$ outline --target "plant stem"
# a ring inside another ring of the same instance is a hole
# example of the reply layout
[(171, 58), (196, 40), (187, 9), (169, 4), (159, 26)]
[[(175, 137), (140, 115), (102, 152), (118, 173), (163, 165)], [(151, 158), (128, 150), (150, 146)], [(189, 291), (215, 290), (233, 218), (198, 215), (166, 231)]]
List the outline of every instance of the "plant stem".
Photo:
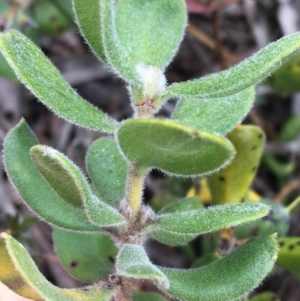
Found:
[(142, 172), (134, 166), (130, 166), (128, 171), (127, 184), (127, 192), (126, 199), (128, 204), (131, 209), (134, 216), (136, 216), (138, 213), (141, 205), (143, 193), (144, 176), (144, 172)]
[(300, 197), (297, 198), (286, 208), (288, 212), (292, 212), (294, 210), (299, 206), (300, 208)]

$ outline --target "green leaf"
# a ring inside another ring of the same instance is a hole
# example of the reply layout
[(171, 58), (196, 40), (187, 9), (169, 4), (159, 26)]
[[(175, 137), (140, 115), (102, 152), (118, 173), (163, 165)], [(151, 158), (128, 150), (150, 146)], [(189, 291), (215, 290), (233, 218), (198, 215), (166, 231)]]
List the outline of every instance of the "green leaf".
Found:
[(185, 1), (181, 0), (177, 1), (171, 0), (119, 0), (116, 5), (116, 27), (119, 39), (123, 49), (132, 65), (136, 66), (140, 64), (157, 67), (163, 69), (167, 66), (174, 55), (182, 39), (186, 23), (187, 15)]
[(0, 54), (0, 76), (17, 83), (19, 82), (13, 71), (1, 53)]
[(160, 233), (160, 231), (183, 235), (197, 235), (215, 231), (225, 228), (231, 227), (243, 223), (258, 219), (268, 214), (269, 210), (268, 206), (258, 203), (245, 203), (243, 204), (222, 205), (216, 206), (212, 206), (207, 209), (194, 210), (190, 211), (158, 215), (155, 223), (148, 227), (148, 231), (150, 231), (152, 237), (156, 232)]
[(271, 292), (265, 292), (260, 294), (253, 296), (255, 297), (250, 298), (250, 300), (248, 301), (280, 301), (280, 300), (276, 295), (275, 293)]
[(289, 229), (290, 215), (287, 209), (281, 204), (272, 200), (267, 199), (263, 199), (259, 202), (269, 206), (271, 210), (268, 215), (266, 215), (263, 219), (250, 222), (249, 223), (240, 225), (235, 228), (234, 233), (237, 238), (242, 239), (249, 238), (253, 236), (258, 236), (258, 235), (262, 236), (269, 235), (273, 233), (277, 233), (279, 237), (280, 236), (285, 236)]
[(118, 253), (114, 243), (109, 236), (102, 234), (86, 234), (69, 232), (64, 230), (54, 229), (53, 234), (54, 246), (57, 254), (64, 268), (75, 278), (83, 282), (96, 282), (112, 273), (114, 269), (114, 259)]
[(167, 205), (160, 210), (157, 214), (160, 215), (160, 214), (173, 213), (190, 211), (200, 209), (204, 207), (197, 197), (192, 197), (190, 198), (186, 198), (180, 199)]
[(168, 280), (166, 277), (156, 266), (151, 263), (143, 247), (138, 245), (124, 244), (122, 248), (120, 249), (116, 264), (116, 269), (118, 274), (123, 276), (130, 277), (137, 279), (146, 279), (152, 281), (160, 287), (168, 290), (169, 284)]
[(216, 173), (208, 178), (208, 181), (212, 197), (212, 201), (214, 204), (237, 203), (242, 201), (246, 194), (252, 182), (256, 172), (264, 146), (265, 138), (263, 131), (259, 127), (248, 125), (239, 126), (226, 136), (234, 146), (236, 150), (236, 155), (230, 164), (230, 165)]
[(40, 297), (32, 300), (55, 301), (83, 301), (81, 300), (90, 301), (108, 301), (111, 299), (112, 291), (106, 290), (95, 286), (91, 288), (83, 289), (61, 289), (53, 285), (45, 279), (36, 266), (30, 256), (22, 245), (10, 236), (4, 233), (0, 235), (0, 239), (5, 242), (6, 249), (10, 259), (10, 264), (14, 265), (15, 269), (25, 283), (31, 287)]
[(296, 139), (299, 137), (300, 129), (300, 114), (299, 114), (289, 118), (280, 131), (278, 137), (280, 142), (282, 143), (286, 143)]
[(75, 207), (67, 203), (62, 199), (55, 192), (41, 175), (32, 162), (29, 152), (32, 146), (36, 145), (38, 141), (23, 119), (19, 124), (8, 133), (4, 145), (4, 160), (6, 167), (7, 174), (25, 202), (39, 217), (53, 226), (76, 231), (93, 232), (100, 230), (90, 223), (83, 210)]
[(275, 42), (270, 44), (249, 58), (235, 66), (227, 70), (201, 78), (181, 83), (174, 84), (168, 87), (161, 97), (157, 100), (157, 104), (160, 104), (168, 98), (175, 96), (186, 97), (193, 97), (208, 98), (223, 97), (234, 94), (254, 85), (262, 80), (275, 70), (286, 60), (300, 48), (300, 33), (296, 33), (291, 35), (286, 36)]
[(143, 168), (147, 168), (151, 167), (160, 169), (167, 173), (177, 175), (188, 176), (203, 175), (217, 170), (227, 165), (235, 152), (233, 146), (223, 137), (217, 136), (210, 133), (199, 131), (168, 120), (142, 118), (144, 119), (131, 119), (124, 122), (120, 127), (117, 133), (117, 137), (121, 149), (127, 158), (134, 164)]
[(264, 237), (253, 238), (226, 257), (220, 260), (200, 268), (186, 270), (182, 270), (166, 268), (160, 268), (170, 281), (170, 286), (168, 293), (181, 300), (198, 301), (230, 301), (242, 296), (257, 287), (262, 280), (269, 274), (273, 266), (277, 256), (277, 244), (274, 236)]
[(36, 45), (18, 31), (12, 30), (0, 34), (0, 50), (18, 77), (36, 96), (42, 102), (50, 109), (63, 118), (74, 124), (95, 130), (113, 133), (115, 128), (115, 121), (80, 97), (63, 78), (58, 71), (39, 49)]
[(84, 176), (78, 167), (70, 160), (60, 152), (50, 147), (41, 145), (35, 145), (30, 150), (30, 156), (35, 166), (48, 183), (62, 199), (76, 207), (82, 207), (84, 200), (89, 198), (90, 193), (88, 184)]
[(224, 135), (229, 132), (241, 122), (250, 109), (255, 98), (255, 91), (254, 86), (239, 93), (225, 97), (212, 99), (208, 98), (196, 99), (198, 98), (180, 100), (173, 114), (172, 119), (177, 122), (187, 126), (195, 128), (199, 130), (217, 133)]
[(104, 48), (105, 57), (108, 63), (119, 76), (123, 78), (127, 82), (139, 86), (141, 85), (141, 80), (138, 75), (137, 71), (134, 65), (129, 61), (123, 48), (121, 45), (117, 32), (115, 24), (115, 7), (114, 0), (100, 0), (100, 18), (101, 22), (100, 29), (101, 29), (102, 41)]
[(136, 291), (133, 295), (133, 301), (167, 301), (167, 299), (161, 295), (157, 293), (152, 292)]
[(192, 268), (197, 268), (205, 266), (221, 259), (221, 256), (216, 252), (212, 253), (207, 253), (202, 256), (195, 261), (191, 267)]
[(86, 159), (86, 164), (88, 172), (102, 199), (114, 205), (118, 205), (125, 195), (127, 171), (127, 163), (121, 155), (116, 143), (113, 139), (106, 137), (97, 140), (92, 144), (88, 151)]
[(73, 0), (73, 6), (75, 14), (77, 24), (80, 29), (81, 33), (93, 51), (103, 62), (107, 62), (107, 60), (104, 52), (102, 38), (101, 33), (100, 10), (100, 5), (98, 0), (84, 0), (86, 1), (78, 0)]
[(279, 246), (279, 251), (277, 263), (280, 266), (288, 270), (294, 277), (300, 281), (300, 238), (298, 237), (283, 237), (278, 240)]

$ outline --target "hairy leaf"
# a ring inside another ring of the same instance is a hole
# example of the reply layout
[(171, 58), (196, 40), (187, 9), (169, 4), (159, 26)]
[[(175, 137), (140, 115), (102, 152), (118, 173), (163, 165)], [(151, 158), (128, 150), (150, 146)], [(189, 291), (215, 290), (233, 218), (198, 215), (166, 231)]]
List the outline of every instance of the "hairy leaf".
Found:
[(148, 230), (155, 233), (155, 232), (166, 231), (171, 233), (169, 234), (175, 233), (183, 235), (197, 235), (215, 231), (247, 222), (258, 219), (268, 214), (269, 210), (269, 207), (263, 204), (257, 203), (243, 203), (245, 204), (222, 205), (216, 206), (212, 206), (207, 209), (194, 210), (185, 212), (181, 212), (168, 214), (158, 215), (156, 221), (153, 225), (149, 226)]
[(181, 0), (173, 1), (175, 0), (118, 0), (116, 7), (116, 28), (122, 46), (130, 61), (133, 66), (140, 64), (157, 67), (163, 69), (167, 66), (174, 55), (181, 41), (186, 22), (186, 8), (185, 1)]
[(172, 96), (189, 97), (212, 98), (217, 97), (223, 97), (234, 94), (256, 84), (262, 80), (275, 70), (286, 60), (300, 48), (300, 32), (284, 37), (277, 41), (270, 44), (249, 58), (235, 66), (227, 70), (201, 78), (181, 83), (174, 84), (168, 87), (161, 97), (157, 100), (157, 104), (161, 104), (166, 98), (171, 98)]
[(25, 202), (39, 217), (53, 226), (76, 231), (94, 232), (100, 230), (90, 223), (83, 210), (75, 207), (67, 203), (61, 198), (55, 192), (41, 175), (32, 162), (29, 152), (32, 146), (38, 144), (38, 141), (23, 119), (19, 124), (8, 133), (4, 145), (4, 160), (7, 172), (9, 177)]
[(35, 145), (30, 150), (30, 156), (35, 166), (48, 183), (62, 199), (76, 207), (82, 207), (84, 200), (89, 198), (90, 193), (88, 184), (84, 176), (78, 167), (70, 160), (60, 152), (50, 147), (41, 145)]
[(231, 131), (236, 126), (241, 122), (250, 109), (255, 98), (255, 91), (254, 86), (241, 92), (226, 97), (209, 99), (211, 98), (198, 98), (189, 99), (189, 98), (180, 100), (173, 114), (172, 119), (177, 122), (187, 126), (195, 128), (199, 130), (217, 133), (224, 135)]
[(67, 271), (67, 272), (80, 281), (85, 282), (96, 282), (112, 273), (114, 268), (114, 259), (117, 254), (117, 250), (113, 242), (110, 237), (104, 234), (89, 234), (75, 233), (59, 229), (54, 229), (53, 234), (54, 246), (57, 254), (63, 266)]
[(89, 45), (93, 51), (103, 62), (107, 62), (107, 60), (104, 52), (102, 38), (101, 33), (100, 10), (99, 0), (84, 0), (86, 1), (78, 0), (73, 0), (73, 6), (77, 23), (82, 35), (83, 35)]
[(125, 195), (127, 171), (127, 163), (121, 155), (116, 143), (113, 139), (106, 137), (97, 140), (92, 144), (87, 153), (86, 162), (88, 172), (99, 194), (104, 200), (117, 206)]
[(121, 150), (130, 161), (138, 166), (146, 168), (151, 167), (160, 169), (167, 173), (177, 175), (188, 176), (201, 175), (213, 172), (227, 165), (235, 152), (233, 146), (223, 137), (217, 136), (210, 133), (199, 131), (179, 124), (171, 121), (160, 119), (133, 119), (125, 121), (120, 127), (117, 133), (117, 136)]
[(300, 281), (300, 238), (298, 237), (281, 237), (278, 242), (280, 247), (278, 257), (277, 264), (282, 267), (288, 270), (294, 277)]
[(37, 98), (58, 115), (72, 123), (94, 130), (102, 131), (112, 133), (115, 128), (115, 123), (112, 119), (80, 97), (63, 78), (58, 71), (53, 65), (38, 48), (38, 47), (22, 34), (15, 30), (11, 30), (4, 33), (0, 34), (0, 50), (20, 80), (35, 94)]
[(169, 285), (168, 279), (165, 276), (156, 266), (151, 263), (143, 247), (136, 245), (125, 244), (121, 249), (117, 258), (116, 267), (118, 274), (137, 279), (146, 279), (151, 281), (155, 283), (159, 286), (165, 289), (168, 289)]
[(230, 301), (242, 296), (256, 287), (271, 270), (277, 257), (277, 246), (275, 237), (272, 236), (268, 237), (263, 237), (253, 238), (226, 257), (220, 260), (200, 268), (186, 270), (182, 270), (166, 268), (160, 268), (170, 281), (170, 286), (168, 293), (181, 300), (198, 301)]
[(39, 301), (41, 300), (46, 301), (83, 301), (81, 300), (90, 301), (109, 301), (111, 297), (112, 293), (111, 291), (102, 289), (96, 286), (85, 289), (61, 289), (48, 282), (40, 272), (33, 261), (30, 256), (22, 245), (10, 236), (6, 234), (1, 234), (0, 240), (4, 241), (10, 261), (8, 264), (14, 266), (16, 271), (21, 279), (35, 291), (39, 298), (33, 299)]
[(256, 126), (248, 125), (239, 126), (226, 136), (235, 147), (237, 153), (230, 165), (211, 176), (207, 177), (212, 197), (212, 201), (214, 204), (237, 203), (243, 200), (255, 175), (258, 166), (265, 142), (265, 136), (262, 130)]

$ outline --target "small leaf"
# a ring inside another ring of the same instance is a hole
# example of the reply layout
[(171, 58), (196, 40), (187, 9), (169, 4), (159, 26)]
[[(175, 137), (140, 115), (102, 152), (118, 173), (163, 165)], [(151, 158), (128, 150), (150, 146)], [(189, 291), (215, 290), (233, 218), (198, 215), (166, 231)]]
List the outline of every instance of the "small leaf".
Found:
[(280, 300), (276, 295), (275, 293), (271, 292), (265, 292), (260, 294), (253, 296), (255, 297), (250, 298), (249, 301), (280, 301)]
[(69, 232), (64, 230), (54, 229), (53, 234), (54, 245), (57, 254), (64, 268), (75, 278), (83, 282), (96, 282), (112, 273), (114, 268), (114, 259), (117, 254), (117, 250), (113, 242), (110, 237), (104, 234), (86, 234)]
[(152, 292), (136, 291), (135, 291), (133, 295), (133, 301), (167, 301), (167, 299), (161, 295), (157, 293)]
[(253, 238), (226, 257), (203, 267), (189, 270), (184, 270), (165, 268), (160, 268), (170, 281), (170, 286), (168, 293), (181, 300), (198, 301), (230, 301), (242, 296), (257, 287), (262, 280), (269, 274), (273, 266), (277, 256), (277, 245), (274, 236), (264, 237)]
[(300, 238), (298, 237), (283, 237), (278, 240), (279, 246), (279, 251), (277, 263), (280, 266), (288, 270), (294, 277), (300, 281)]
[(255, 98), (255, 91), (254, 86), (241, 92), (226, 97), (210, 99), (211, 98), (198, 98), (189, 99), (189, 98), (180, 100), (173, 114), (172, 119), (177, 122), (187, 126), (195, 128), (199, 130), (216, 133), (224, 135), (229, 132), (241, 122), (250, 109)]
[(162, 70), (167, 66), (174, 55), (181, 41), (186, 23), (186, 6), (183, 0), (176, 1), (172, 0), (119, 0), (116, 5), (116, 27), (119, 39), (123, 49), (132, 65), (136, 66), (140, 64), (157, 67)]
[(152, 167), (161, 169), (165, 172), (170, 174), (186, 176), (203, 175), (217, 170), (227, 165), (235, 152), (233, 146), (223, 137), (217, 136), (210, 133), (199, 131), (179, 124), (171, 121), (160, 119), (144, 119), (131, 119), (124, 122), (120, 127), (117, 136), (121, 150), (130, 161), (138, 166), (146, 168)]
[(192, 268), (197, 268), (205, 266), (221, 259), (221, 257), (218, 253), (214, 252), (216, 253), (207, 253), (202, 256), (195, 261), (191, 267)]
[(276, 69), (286, 60), (300, 48), (300, 33), (296, 33), (291, 35), (286, 36), (275, 42), (270, 44), (249, 58), (235, 66), (227, 70), (201, 78), (181, 83), (177, 83), (169, 86), (157, 102), (159, 105), (168, 98), (175, 96), (184, 97), (195, 97), (208, 98), (223, 97), (237, 93), (254, 85), (261, 81)]
[(18, 77), (36, 96), (43, 103), (61, 117), (74, 124), (95, 130), (113, 133), (115, 128), (115, 123), (112, 119), (80, 97), (63, 78), (58, 71), (39, 49), (36, 45), (18, 31), (12, 30), (0, 34), (0, 50)]
[(8, 133), (4, 145), (4, 160), (7, 172), (9, 177), (26, 203), (40, 218), (46, 221), (53, 226), (76, 231), (94, 232), (100, 230), (90, 223), (83, 210), (70, 205), (60, 198), (41, 175), (32, 162), (29, 152), (32, 146), (36, 145), (38, 141), (23, 119), (19, 124)]
[(245, 196), (254, 177), (259, 163), (262, 151), (264, 146), (265, 138), (263, 131), (259, 127), (249, 125), (239, 126), (233, 131), (226, 136), (234, 146), (236, 150), (236, 155), (228, 167), (207, 178), (212, 196), (212, 201), (214, 204), (237, 203), (242, 201)]
[(37, 145), (30, 148), (30, 155), (33, 162), (36, 167), (48, 183), (62, 199), (76, 207), (82, 207), (84, 200), (89, 198), (90, 193), (88, 184), (84, 176), (78, 167), (70, 160), (60, 152), (48, 146)]
[(234, 231), (235, 236), (239, 239), (249, 238), (253, 236), (262, 236), (269, 235), (273, 233), (277, 233), (279, 237), (280, 236), (285, 236), (289, 229), (290, 215), (287, 209), (281, 204), (272, 200), (267, 199), (263, 199), (260, 201), (264, 204), (269, 206), (271, 210), (268, 215), (266, 215), (263, 219), (254, 221), (244, 224), (237, 226)]
[(118, 75), (124, 79), (127, 82), (137, 86), (141, 86), (141, 80), (138, 75), (137, 71), (134, 65), (127, 59), (126, 53), (121, 45), (117, 32), (115, 22), (115, 5), (114, 0), (100, 0), (100, 18), (101, 22), (100, 29), (101, 29), (102, 41), (104, 48), (105, 57), (108, 63)]
[(93, 51), (103, 62), (107, 62), (104, 51), (103, 46), (101, 33), (100, 10), (99, 0), (84, 0), (86, 1), (78, 0), (73, 0), (73, 6), (75, 14), (77, 24), (80, 29), (81, 33), (82, 34)]
[(199, 209), (203, 208), (203, 206), (199, 200), (195, 197), (190, 197), (192, 198), (186, 198), (180, 199), (167, 205), (161, 209), (158, 213), (159, 214), (173, 213), (190, 211)]
[(300, 114), (297, 114), (297, 115), (290, 117), (284, 125), (280, 131), (278, 137), (280, 142), (282, 143), (286, 143), (294, 140), (298, 138), (296, 137), (299, 137), (300, 129)]
[(85, 207), (86, 213), (90, 221), (96, 225), (102, 227), (113, 227), (120, 226), (126, 224), (126, 221), (124, 217), (113, 207), (109, 205), (101, 200), (95, 195), (91, 194), (89, 198), (89, 199), (86, 200)]
[(136, 245), (125, 244), (121, 249), (117, 258), (116, 267), (118, 275), (123, 275), (127, 277), (131, 277), (137, 279), (146, 279), (151, 281), (155, 283), (160, 287), (168, 290), (169, 284), (168, 280), (166, 277), (156, 266), (151, 263), (143, 247)]
[(174, 213), (161, 215), (157, 215), (157, 219), (154, 224), (148, 227), (148, 230), (152, 232), (151, 237), (153, 233), (162, 231), (183, 235), (197, 235), (215, 231), (225, 228), (231, 227), (243, 223), (258, 219), (268, 214), (269, 210), (268, 206), (258, 203), (243, 203), (245, 204), (222, 205), (216, 206), (212, 206), (207, 209), (203, 209), (184, 212)]
[(92, 144), (87, 153), (86, 162), (88, 172), (99, 194), (104, 200), (113, 204), (117, 206), (125, 195), (127, 171), (127, 163), (121, 155), (116, 143), (113, 139), (106, 137), (97, 140)]
[(109, 301), (111, 298), (112, 292), (108, 290), (105, 290), (95, 286), (95, 287), (84, 289), (61, 289), (48, 282), (40, 272), (23, 246), (9, 235), (3, 233), (0, 238), (5, 244), (8, 255), (10, 260), (9, 265), (14, 265), (17, 272), (22, 277), (23, 281), (33, 289), (39, 297), (32, 300), (55, 301), (83, 301), (81, 300), (90, 301)]

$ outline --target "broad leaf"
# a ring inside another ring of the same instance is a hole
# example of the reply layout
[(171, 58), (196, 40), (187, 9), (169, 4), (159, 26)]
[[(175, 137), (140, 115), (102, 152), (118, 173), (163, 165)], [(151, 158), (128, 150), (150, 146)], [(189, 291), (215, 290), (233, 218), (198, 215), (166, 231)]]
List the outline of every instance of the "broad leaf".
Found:
[(190, 211), (199, 209), (203, 208), (203, 206), (201, 202), (196, 197), (192, 197), (190, 198), (186, 198), (180, 199), (167, 205), (161, 209), (158, 213), (158, 215), (162, 214), (173, 213)]
[(161, 295), (157, 293), (152, 292), (136, 291), (133, 295), (133, 301), (167, 301), (167, 299)]
[(86, 159), (86, 164), (88, 172), (99, 194), (104, 200), (117, 206), (121, 200), (125, 195), (127, 171), (127, 163), (121, 155), (116, 143), (113, 139), (105, 137), (97, 140), (92, 144), (88, 151)]
[(131, 277), (137, 279), (146, 279), (151, 281), (157, 284), (160, 288), (168, 289), (169, 285), (168, 279), (166, 277), (156, 266), (151, 263), (143, 247), (136, 245), (125, 244), (121, 249), (117, 258), (116, 267), (118, 275), (123, 275), (127, 277)]
[(290, 215), (287, 209), (281, 204), (272, 200), (266, 199), (262, 199), (260, 202), (269, 206), (271, 210), (268, 215), (266, 215), (263, 219), (250, 222), (249, 223), (240, 225), (235, 228), (234, 233), (237, 238), (242, 239), (249, 238), (253, 236), (258, 236), (258, 235), (262, 236), (269, 235), (273, 233), (277, 233), (279, 237), (280, 236), (285, 236), (289, 229), (290, 219)]
[(243, 204), (212, 206), (207, 209), (194, 210), (185, 212), (158, 215), (154, 224), (148, 227), (148, 231), (151, 231), (152, 238), (156, 233), (165, 232), (170, 232), (170, 234), (189, 235), (197, 235), (215, 231), (225, 228), (231, 227), (243, 223), (258, 219), (268, 214), (269, 210), (268, 206), (258, 203), (247, 203)]
[(195, 261), (191, 267), (192, 268), (197, 268), (205, 266), (221, 259), (222, 257), (216, 252), (212, 253), (207, 253), (205, 254)]
[(236, 150), (236, 155), (230, 164), (230, 165), (216, 173), (208, 178), (208, 181), (212, 197), (212, 201), (214, 204), (237, 203), (243, 200), (252, 182), (259, 164), (265, 141), (265, 137), (263, 132), (259, 127), (248, 125), (239, 126), (233, 131), (226, 136), (234, 146)]
[[(0, 237), (0, 239), (5, 245), (9, 260), (8, 265), (10, 266), (14, 265), (16, 275), (20, 275), (16, 278), (21, 281), (21, 287), (23, 283), (34, 291), (38, 297), (33, 299), (37, 301), (83, 301), (81, 300), (90, 301), (109, 301), (111, 297), (112, 293), (111, 291), (102, 289), (96, 286), (82, 289), (61, 289), (48, 282), (40, 272), (33, 261), (30, 256), (22, 245), (10, 236), (4, 233)], [(14, 289), (13, 284), (10, 288)], [(23, 292), (17, 292), (21, 294)]]
[(86, 1), (78, 0), (73, 0), (73, 6), (77, 23), (80, 30), (82, 34), (93, 51), (103, 62), (107, 62), (104, 51), (103, 46), (101, 33), (100, 10), (99, 0), (84, 0)]
[(41, 175), (32, 162), (29, 152), (32, 146), (38, 144), (38, 141), (23, 119), (19, 124), (8, 133), (4, 145), (4, 160), (7, 172), (9, 177), (25, 202), (39, 217), (53, 226), (76, 231), (94, 232), (100, 230), (90, 223), (83, 210), (77, 208), (66, 202), (55, 192)]
[(167, 98), (171, 98), (172, 96), (208, 98), (223, 97), (234, 94), (256, 84), (261, 81), (276, 69), (286, 60), (300, 48), (300, 33), (296, 33), (291, 35), (286, 36), (275, 42), (270, 44), (249, 58), (235, 66), (227, 70), (198, 79), (171, 85), (157, 101), (157, 104), (161, 105)]
[(288, 270), (294, 277), (300, 281), (300, 238), (298, 237), (282, 237), (284, 238), (280, 238), (278, 242), (280, 247), (278, 257), (277, 264), (282, 267)]
[(130, 161), (138, 166), (146, 168), (151, 167), (160, 169), (166, 173), (185, 176), (203, 175), (217, 170), (227, 165), (235, 152), (233, 147), (228, 140), (223, 137), (200, 131), (187, 127), (171, 121), (160, 119), (133, 119), (125, 121), (120, 127), (117, 133), (117, 136), (121, 150)]
[(277, 245), (274, 236), (268, 237), (260, 237), (252, 239), (234, 251), (226, 257), (220, 260), (200, 268), (186, 270), (182, 270), (166, 268), (160, 268), (170, 281), (170, 287), (167, 292), (180, 300), (199, 301), (230, 301), (242, 296), (257, 287), (262, 280), (269, 274), (273, 266), (277, 256)]
[(76, 207), (82, 207), (84, 200), (88, 199), (90, 194), (88, 184), (84, 176), (78, 167), (70, 160), (60, 152), (48, 146), (37, 145), (30, 148), (30, 155), (33, 162), (36, 167), (48, 183), (62, 199)]
[(116, 5), (116, 27), (120, 42), (129, 60), (134, 67), (140, 64), (157, 67), (163, 69), (167, 66), (174, 55), (181, 41), (186, 23), (186, 8), (185, 1), (181, 0), (177, 1), (171, 0), (119, 0)]
[(58, 71), (35, 44), (16, 30), (11, 30), (4, 33), (0, 34), (0, 50), (20, 80), (35, 94), (37, 98), (58, 115), (72, 123), (94, 130), (102, 131), (112, 133), (115, 128), (115, 123), (112, 119), (80, 97), (63, 78)]
[(64, 230), (54, 229), (53, 233), (53, 237), (55, 250), (64, 268), (75, 278), (83, 282), (96, 282), (112, 273), (114, 269), (114, 259), (118, 253), (114, 243), (109, 236), (102, 234), (86, 234), (69, 232)]
[(217, 133), (224, 135), (229, 132), (241, 122), (250, 109), (255, 98), (255, 91), (254, 86), (242, 92), (225, 97), (212, 99), (208, 98), (204, 98), (182, 99), (178, 104), (173, 114), (172, 119), (184, 125), (195, 128), (199, 130)]

